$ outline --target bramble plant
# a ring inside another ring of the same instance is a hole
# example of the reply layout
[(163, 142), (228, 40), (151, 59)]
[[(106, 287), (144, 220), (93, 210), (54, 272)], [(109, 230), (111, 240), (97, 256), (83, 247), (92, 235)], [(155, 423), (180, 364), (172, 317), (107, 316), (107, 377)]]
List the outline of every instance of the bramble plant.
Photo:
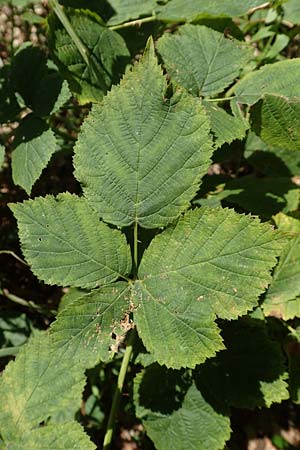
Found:
[[(96, 449), (78, 417), (88, 372), (119, 361), (119, 371), (109, 413), (105, 418), (97, 408), (96, 387), (84, 406), (96, 422), (105, 424), (103, 445), (93, 437), (103, 450), (113, 448), (113, 433), (127, 373), (131, 373), (130, 393), (137, 416), (157, 450), (223, 450), (231, 435), (231, 408), (263, 408), (288, 399), (299, 403), (299, 353), (288, 350), (300, 340), (299, 196), (300, 94), (300, 58), (286, 58), (283, 52), (291, 40), (284, 28), (297, 9), (296, 1), (266, 3), (259, 0), (213, 2), (172, 0), (167, 2), (110, 0), (108, 5), (91, 5), (89, 10), (76, 0), (51, 1), (46, 27), (51, 59), (40, 48), (24, 43), (2, 74), (1, 121), (18, 121), (12, 145), (12, 174), (14, 182), (35, 198), (8, 204), (17, 221), (22, 252), (34, 275), (45, 284), (71, 288), (62, 298), (55, 320), (46, 331), (34, 329), (26, 345), (23, 341), (15, 360), (9, 362), (0, 379), (0, 449)], [(59, 137), (73, 150), (74, 175), (81, 187), (81, 192), (36, 195), (36, 183), (58, 147)], [(80, 105), (93, 103), (76, 136), (57, 130), (59, 115), (74, 95)], [(235, 144), (242, 149), (246, 163), (255, 169), (231, 176), (211, 172), (212, 167), (232, 158), (241, 165), (241, 152), (236, 156)], [(0, 161), (5, 151), (0, 147)]]

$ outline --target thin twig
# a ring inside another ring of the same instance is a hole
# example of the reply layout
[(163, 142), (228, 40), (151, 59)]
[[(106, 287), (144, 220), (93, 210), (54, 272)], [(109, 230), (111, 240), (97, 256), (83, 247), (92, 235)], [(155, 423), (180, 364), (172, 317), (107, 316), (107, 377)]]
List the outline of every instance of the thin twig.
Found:
[(140, 19), (135, 20), (126, 22), (122, 24), (108, 27), (111, 30), (117, 30), (133, 26), (141, 26), (141, 24), (151, 22), (156, 20), (156, 15), (154, 14), (151, 16)]

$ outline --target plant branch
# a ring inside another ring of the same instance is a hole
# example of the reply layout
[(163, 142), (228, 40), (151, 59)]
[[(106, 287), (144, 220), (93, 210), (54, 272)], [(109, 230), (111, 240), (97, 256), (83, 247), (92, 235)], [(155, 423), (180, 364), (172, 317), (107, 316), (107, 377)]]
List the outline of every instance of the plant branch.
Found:
[(90, 58), (89, 51), (85, 45), (83, 44), (81, 40), (76, 33), (73, 27), (65, 13), (63, 7), (59, 4), (57, 0), (50, 0), (50, 5), (67, 32), (73, 41), (83, 59), (88, 67), (90, 67)]
[(38, 305), (31, 301), (26, 301), (26, 300), (15, 295), (10, 293), (7, 289), (0, 289), (0, 294), (1, 294), (5, 297), (13, 302), (18, 304), (29, 308), (35, 310), (40, 313), (43, 314), (54, 316), (56, 315), (56, 311), (54, 310), (49, 310), (39, 305)]
[(205, 99), (205, 101), (210, 102), (218, 102), (216, 103), (221, 102), (228, 101), (232, 99), (234, 99), (237, 97), (235, 96), (230, 96), (232, 97), (217, 98), (209, 99)]
[(117, 386), (114, 395), (110, 412), (107, 426), (103, 444), (103, 450), (109, 450), (111, 445), (114, 427), (116, 414), (119, 404), (127, 371), (133, 348), (133, 342), (135, 334), (132, 331), (129, 336), (128, 342), (126, 348), (123, 358), (120, 370), (118, 377)]
[(133, 272), (134, 280), (137, 276), (138, 268), (138, 223), (137, 220), (134, 224), (134, 237), (133, 252), (133, 256), (134, 274)]
[(140, 19), (135, 20), (126, 22), (122, 24), (108, 27), (111, 30), (116, 30), (125, 28), (138, 25), (139, 26), (141, 26), (141, 24), (151, 22), (156, 20), (156, 15), (154, 14), (151, 16)]
[(27, 266), (29, 265), (16, 254), (13, 251), (9, 250), (0, 250), (0, 254), (7, 254), (12, 256), (17, 260), (23, 264)]

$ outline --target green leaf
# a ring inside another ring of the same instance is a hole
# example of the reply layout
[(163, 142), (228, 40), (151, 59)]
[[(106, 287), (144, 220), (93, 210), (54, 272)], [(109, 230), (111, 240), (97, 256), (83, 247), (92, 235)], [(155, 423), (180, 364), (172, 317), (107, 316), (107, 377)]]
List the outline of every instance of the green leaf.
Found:
[(282, 6), (284, 14), (284, 20), (285, 20), (292, 23), (293, 24), (299, 24), (300, 22), (300, 4), (298, 0), (287, 0)]
[(153, 228), (166, 225), (177, 217), (187, 207), (197, 191), (202, 177), (208, 169), (212, 152), (211, 139), (209, 135), (209, 124), (200, 102), (184, 93), (176, 92), (171, 98), (167, 98), (167, 83), (155, 56), (153, 44), (150, 42), (142, 59), (122, 80), (120, 86), (114, 87), (99, 106), (95, 104), (91, 113), (83, 125), (75, 149), (75, 176), (82, 184), (85, 195), (92, 207), (96, 209), (104, 220), (119, 226), (127, 226), (136, 221), (145, 228)]
[(14, 184), (21, 186), (29, 196), (33, 186), (41, 175), (43, 170), (47, 165), (56, 149), (56, 140), (53, 133), (42, 119), (29, 113), (21, 122), (15, 133), (14, 148), (12, 155), (12, 175)]
[(242, 0), (244, 1), (236, 0), (210, 0), (209, 2), (206, 0), (185, 0), (183, 8), (182, 0), (171, 0), (160, 9), (158, 16), (160, 20), (175, 22), (184, 21), (192, 21), (202, 16), (222, 16), (232, 17), (244, 15), (251, 9), (260, 6), (266, 2), (263, 0)]
[(28, 431), (47, 419), (53, 414), (63, 409), (74, 410), (74, 415), (81, 402), (81, 395), (85, 381), (82, 370), (58, 353), (52, 351), (49, 337), (46, 333), (36, 332), (32, 338), (22, 348), (18, 354), (15, 361), (9, 363), (4, 371), (0, 381), (0, 391), (2, 406), (0, 410), (0, 432), (4, 440), (13, 440), (23, 435), (23, 431)]
[(295, 58), (263, 66), (260, 70), (251, 72), (238, 82), (234, 91), (236, 99), (233, 103), (237, 102), (252, 105), (255, 103), (266, 94), (282, 95), (291, 98), (296, 97), (300, 97), (300, 58)]
[(123, 73), (126, 65), (129, 61), (130, 56), (124, 40), (119, 34), (105, 27), (98, 16), (86, 10), (76, 10), (68, 9), (66, 11), (71, 24), (78, 36), (89, 52), (89, 66), (87, 66), (73, 41), (59, 20), (53, 14), (48, 18), (49, 28), (48, 35), (49, 45), (64, 75), (69, 82), (70, 88), (78, 97), (81, 103), (86, 103), (92, 101), (101, 101), (103, 96), (112, 85), (118, 82), (120, 77)]
[(265, 95), (262, 101), (255, 105), (252, 110), (252, 127), (256, 133), (263, 141), (272, 146), (280, 147), (289, 150), (299, 150), (300, 146), (300, 121), (299, 117), (300, 111), (300, 99), (290, 99), (283, 97), (272, 95)]
[(285, 359), (279, 343), (269, 337), (266, 324), (260, 320), (248, 318), (243, 318), (238, 321), (225, 324), (222, 332), (227, 350), (222, 351), (213, 359), (209, 360), (198, 368), (198, 383), (203, 390), (205, 386), (213, 392), (215, 397), (224, 405), (242, 408), (269, 407), (273, 402), (277, 403), (289, 398), (288, 387), (286, 381), (287, 377), (285, 365)]
[(17, 52), (12, 61), (12, 67), (11, 74), (12, 84), (16, 92), (21, 95), (27, 107), (31, 108), (37, 115), (45, 116), (50, 114), (59, 95), (63, 84), (63, 80), (57, 69), (53, 64), (49, 67), (46, 55), (40, 48), (32, 46), (27, 41)]
[(218, 410), (206, 400), (194, 384), (188, 387), (177, 372), (169, 371), (157, 365), (152, 365), (136, 377), (134, 385), (134, 398), (137, 414), (142, 420), (148, 435), (152, 440), (157, 450), (186, 450), (187, 448), (195, 450), (221, 450), (230, 436), (230, 420), (228, 416)]
[(124, 335), (127, 330), (125, 326), (122, 330), (121, 322), (125, 317), (126, 312), (130, 310), (128, 287), (127, 283), (119, 282), (93, 291), (89, 294), (79, 294), (58, 316), (51, 328), (55, 347), (62, 350), (64, 355), (73, 360), (74, 364), (82, 365), (84, 368), (95, 366), (100, 360), (107, 361), (112, 357)]
[(222, 348), (222, 342), (216, 326), (213, 321), (215, 315), (229, 320), (244, 314), (257, 305), (259, 295), (264, 291), (271, 279), (270, 271), (275, 264), (281, 249), (281, 235), (274, 232), (268, 224), (261, 224), (257, 219), (238, 214), (231, 210), (201, 208), (188, 212), (174, 225), (155, 238), (143, 256), (139, 271), (140, 281), (136, 282), (133, 291), (134, 317), (140, 337), (148, 351), (153, 354), (159, 363), (173, 368), (192, 367), (209, 357)]
[(96, 446), (92, 444), (88, 437), (84, 432), (81, 426), (75, 422), (69, 422), (71, 423), (49, 425), (33, 430), (29, 433), (25, 433), (9, 442), (7, 442), (8, 448), (11, 450), (58, 450), (71, 450), (75, 449), (82, 450), (95, 450)]
[(0, 319), (0, 346), (1, 348), (9, 346), (19, 346), (24, 344), (28, 338), (33, 328), (33, 324), (29, 320), (23, 312), (23, 314), (10, 312), (11, 311), (2, 311)]
[(11, 78), (11, 67), (9, 64), (5, 64), (4, 66), (0, 68), (0, 122), (3, 123), (16, 120), (19, 113), (20, 113), (21, 109), (19, 105), (12, 85)]
[(17, 204), (10, 204), (10, 207), (18, 221), (19, 233), (24, 255), (31, 267), (34, 274), (40, 279), (49, 284), (87, 288), (94, 288), (113, 281), (130, 271), (131, 258), (129, 248), (126, 243), (125, 237), (120, 231), (111, 229), (98, 219), (98, 215), (90, 208), (85, 199), (64, 192), (56, 197), (47, 196)]
[(124, 22), (144, 16), (151, 15), (154, 10), (156, 6), (156, 0), (143, 0), (143, 3), (139, 0), (109, 0), (109, 4), (111, 5), (115, 12), (113, 16), (108, 20), (108, 25), (113, 25), (120, 24)]
[(70, 89), (69, 91), (68, 83), (64, 80), (63, 84), (62, 85), (61, 90), (54, 105), (52, 109), (51, 114), (58, 112), (61, 107), (70, 99), (71, 95), (72, 95)]
[(275, 269), (273, 276), (272, 281), (268, 290), (263, 304), (263, 308), (266, 315), (274, 315), (285, 320), (293, 319), (295, 317), (300, 317), (300, 297), (300, 282), (300, 221), (282, 214), (278, 214), (275, 218), (275, 222), (280, 230), (290, 234), (291, 238), (285, 247), (280, 257), (279, 262)]
[(167, 70), (173, 79), (194, 95), (199, 96), (210, 96), (215, 95), (221, 92), (232, 83), (251, 56), (251, 53), (247, 47), (239, 42), (232, 39), (226, 39), (223, 34), (203, 26), (186, 24), (188, 25), (181, 26), (176, 34), (165, 33), (158, 41), (158, 49), (165, 63)]
[(221, 147), (225, 143), (230, 143), (235, 140), (242, 140), (245, 136), (246, 132), (249, 127), (248, 122), (241, 116), (233, 116), (221, 108), (208, 102), (203, 102), (207, 114), (210, 120), (212, 131), (215, 137), (215, 142), (216, 148)]
[(225, 184), (224, 189), (220, 192), (213, 193), (206, 198), (194, 201), (195, 204), (199, 204), (205, 206), (214, 206), (212, 202), (216, 203), (217, 200), (225, 202), (226, 206), (239, 205), (243, 210), (262, 217), (270, 219), (275, 214), (281, 211), (284, 212), (294, 211), (298, 208), (300, 196), (299, 188), (289, 177), (269, 177), (261, 178), (250, 175), (234, 179)]
[(251, 164), (254, 168), (258, 169), (260, 173), (270, 176), (289, 176), (300, 175), (300, 152), (292, 152), (289, 150), (283, 149), (279, 147), (272, 147), (263, 142), (254, 132), (250, 132), (246, 140), (244, 157), (247, 158), (248, 163)]

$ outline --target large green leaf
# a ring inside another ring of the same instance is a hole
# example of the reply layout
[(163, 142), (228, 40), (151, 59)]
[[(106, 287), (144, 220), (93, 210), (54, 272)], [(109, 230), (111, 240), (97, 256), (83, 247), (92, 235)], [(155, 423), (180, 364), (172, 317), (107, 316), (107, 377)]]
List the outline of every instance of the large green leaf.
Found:
[(244, 46), (238, 41), (231, 39), (226, 39), (223, 34), (204, 26), (187, 24), (179, 28), (179, 31), (175, 34), (166, 33), (158, 42), (158, 49), (164, 60), (167, 70), (173, 79), (194, 95), (205, 96), (211, 96), (221, 92), (237, 77), (241, 69), (249, 59), (251, 55), (248, 48)]
[(265, 95), (262, 101), (255, 105), (252, 111), (252, 126), (255, 132), (260, 136), (263, 141), (272, 146), (280, 147), (289, 150), (300, 150), (300, 98), (293, 99), (289, 99), (285, 97), (272, 95)]
[(245, 136), (246, 132), (250, 125), (242, 116), (234, 116), (228, 113), (223, 109), (218, 106), (213, 105), (209, 102), (204, 102), (205, 110), (210, 120), (212, 132), (215, 137), (215, 144), (217, 148), (220, 147), (225, 143), (230, 143), (234, 140), (242, 140)]
[(114, 25), (118, 24), (147, 15), (151, 15), (154, 10), (156, 6), (156, 0), (143, 0), (142, 2), (139, 0), (109, 0), (109, 3), (112, 7), (114, 11), (114, 15), (110, 19), (108, 22), (108, 25)]
[(230, 420), (226, 413), (220, 411), (206, 400), (194, 384), (189, 387), (180, 373), (171, 371), (154, 364), (136, 377), (134, 387), (134, 398), (137, 414), (142, 420), (148, 434), (154, 443), (156, 450), (186, 450), (187, 448), (195, 450), (221, 450), (230, 436)]
[(69, 82), (71, 90), (76, 94), (82, 103), (93, 101), (100, 101), (103, 96), (113, 83), (117, 83), (120, 77), (123, 73), (130, 56), (124, 40), (119, 34), (105, 27), (98, 16), (86, 10), (76, 10), (68, 9), (67, 14), (70, 21), (78, 36), (87, 49), (88, 53), (89, 65), (87, 66), (73, 41), (59, 20), (53, 14), (49, 18), (49, 45), (62, 71)]
[(3, 373), (0, 382), (1, 407), (0, 412), (0, 431), (3, 439), (9, 441), (23, 435), (23, 432), (28, 431), (47, 419), (53, 414), (64, 409), (73, 410), (73, 415), (80, 408), (81, 396), (85, 381), (82, 370), (70, 363), (73, 361), (62, 357), (62, 354), (52, 350), (49, 336), (45, 333), (37, 332), (22, 349), (14, 362), (10, 362)]
[(269, 337), (266, 325), (262, 320), (245, 318), (224, 325), (222, 333), (227, 349), (222, 351), (213, 359), (209, 360), (198, 368), (198, 382), (203, 390), (205, 386), (212, 391), (221, 404), (241, 408), (269, 407), (272, 403), (281, 401), (289, 398), (288, 387), (286, 382), (287, 376), (285, 364), (285, 358), (279, 343)]
[(295, 58), (263, 66), (260, 70), (251, 72), (240, 81), (236, 86), (234, 92), (236, 96), (236, 101), (240, 103), (245, 103), (252, 106), (255, 103), (266, 94), (272, 94), (285, 96), (290, 98), (295, 97), (300, 97), (300, 58)]
[(84, 432), (81, 426), (75, 422), (70, 422), (70, 423), (50, 425), (42, 427), (16, 437), (7, 443), (7, 447), (11, 450), (69, 450), (95, 450), (96, 446), (92, 444), (88, 437)]
[(300, 152), (295, 152), (277, 147), (270, 146), (263, 142), (254, 132), (250, 132), (246, 140), (244, 157), (247, 158), (248, 163), (252, 165), (254, 168), (258, 169), (260, 173), (270, 176), (289, 176), (300, 175)]
[(14, 149), (12, 156), (12, 175), (14, 183), (22, 187), (29, 196), (34, 184), (41, 175), (43, 170), (49, 162), (52, 155), (56, 149), (56, 140), (53, 133), (42, 119), (30, 114), (24, 118), (15, 132)]
[(114, 281), (121, 275), (127, 274), (130, 270), (130, 253), (125, 237), (120, 231), (111, 229), (105, 224), (99, 221), (98, 216), (90, 207), (84, 198), (80, 198), (70, 194), (66, 193), (56, 197), (48, 196), (26, 201), (21, 204), (10, 204), (10, 207), (18, 221), (19, 233), (24, 255), (36, 276), (47, 283), (86, 288), (93, 288)]
[(155, 57), (153, 43), (150, 42), (142, 59), (122, 80), (120, 86), (114, 87), (99, 106), (94, 106), (90, 115), (84, 123), (75, 148), (75, 176), (82, 183), (85, 196), (105, 221), (121, 226), (127, 226), (136, 221), (143, 227), (152, 228), (166, 225), (177, 217), (188, 206), (190, 201), (198, 190), (201, 178), (209, 167), (212, 151), (208, 120), (199, 101), (180, 91), (168, 99), (167, 84)]
[(135, 283), (133, 294), (133, 302), (136, 308), (134, 316), (139, 334), (145, 346), (154, 356), (160, 364), (165, 364), (169, 367), (179, 368), (183, 366), (192, 367), (209, 357), (222, 348), (222, 342), (218, 334), (218, 330), (213, 321), (215, 315), (223, 318), (232, 319), (245, 313), (256, 305), (260, 294), (264, 291), (271, 279), (270, 271), (275, 264), (281, 249), (281, 235), (271, 229), (269, 224), (260, 224), (258, 219), (238, 214), (231, 210), (201, 208), (187, 213), (174, 225), (155, 238), (144, 254), (139, 270), (139, 281)]
[(191, 21), (203, 16), (211, 16), (232, 17), (244, 15), (251, 9), (266, 3), (264, 0), (209, 0), (211, 1), (203, 0), (185, 0), (184, 5), (182, 0), (169, 0), (165, 6), (161, 8), (158, 17), (161, 20), (178, 22), (179, 21)]
[(97, 364), (101, 360), (108, 360), (114, 355), (114, 347), (118, 348), (118, 342), (127, 331), (126, 327), (122, 328), (122, 321), (125, 317), (125, 312), (130, 310), (129, 299), (128, 284), (123, 282), (119, 282), (93, 291), (89, 294), (78, 294), (78, 298), (72, 301), (58, 316), (56, 321), (51, 328), (54, 341), (56, 348), (63, 350), (64, 354), (68, 357), (73, 360), (74, 364), (79, 364), (85, 367), (91, 367)]
[(300, 297), (300, 282), (300, 221), (282, 214), (278, 214), (274, 219), (279, 229), (291, 235), (290, 241), (286, 244), (273, 275), (272, 281), (268, 290), (263, 304), (263, 308), (266, 315), (273, 315), (281, 317), (285, 320), (293, 319), (295, 317), (300, 317)]

